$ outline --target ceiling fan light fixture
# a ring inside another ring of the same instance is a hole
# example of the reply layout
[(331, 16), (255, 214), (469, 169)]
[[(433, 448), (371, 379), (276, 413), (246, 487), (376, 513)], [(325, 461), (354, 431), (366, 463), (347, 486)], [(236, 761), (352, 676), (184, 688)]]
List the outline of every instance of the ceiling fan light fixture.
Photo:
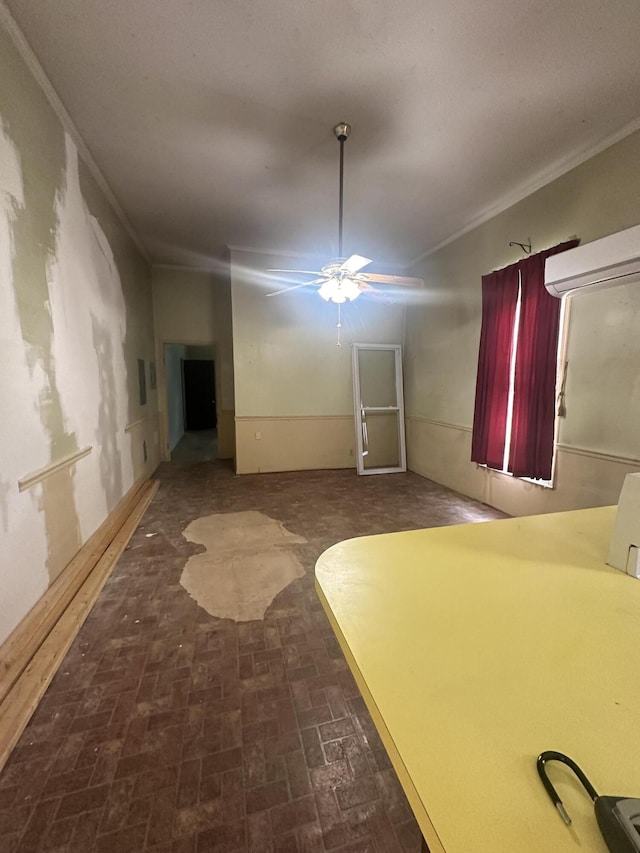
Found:
[(354, 279), (348, 278), (343, 278), (341, 284), (341, 289), (347, 298), (351, 301), (355, 300), (360, 295), (361, 291), (359, 285)]
[(326, 301), (332, 301), (339, 304), (343, 303), (347, 300), (352, 301), (358, 297), (361, 292), (359, 286), (353, 279), (345, 278), (339, 279), (333, 277), (323, 282), (317, 293)]

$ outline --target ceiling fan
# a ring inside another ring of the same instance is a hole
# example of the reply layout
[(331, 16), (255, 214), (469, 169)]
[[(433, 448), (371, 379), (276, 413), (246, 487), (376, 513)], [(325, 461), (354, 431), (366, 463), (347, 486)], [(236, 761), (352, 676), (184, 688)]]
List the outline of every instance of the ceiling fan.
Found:
[(355, 254), (346, 259), (342, 257), (343, 243), (343, 198), (344, 176), (344, 145), (351, 132), (351, 125), (341, 122), (332, 129), (340, 145), (339, 180), (338, 250), (340, 257), (323, 266), (320, 271), (273, 269), (268, 272), (317, 276), (312, 280), (303, 282), (266, 294), (271, 297), (309, 286), (317, 286), (319, 295), (327, 301), (332, 301), (339, 304), (356, 299), (362, 292), (389, 298), (374, 286), (381, 284), (414, 288), (422, 288), (425, 282), (419, 278), (390, 275), (363, 273), (362, 270), (371, 263), (371, 259)]

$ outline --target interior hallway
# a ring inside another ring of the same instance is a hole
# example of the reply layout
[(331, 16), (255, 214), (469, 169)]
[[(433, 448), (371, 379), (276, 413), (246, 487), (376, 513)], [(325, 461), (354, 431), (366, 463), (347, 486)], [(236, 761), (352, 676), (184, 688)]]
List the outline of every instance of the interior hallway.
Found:
[(174, 449), (171, 453), (171, 461), (179, 463), (192, 463), (214, 461), (218, 455), (218, 432), (216, 428), (209, 430), (186, 431)]
[[(389, 853), (420, 850), (420, 833), (316, 596), (312, 569), (319, 554), (334, 543), (353, 536), (498, 518), (502, 514), (412, 474), (358, 477), (351, 470), (236, 476), (226, 462), (209, 462), (198, 465), (167, 464), (158, 469), (161, 487), (0, 777), (0, 848), (6, 853), (33, 851), (195, 853), (230, 851)], [(277, 595), (262, 620), (238, 623), (208, 615), (179, 583), (187, 559), (204, 549), (183, 537), (185, 527), (202, 515), (256, 511), (277, 520), (307, 543), (290, 544), (306, 573)]]

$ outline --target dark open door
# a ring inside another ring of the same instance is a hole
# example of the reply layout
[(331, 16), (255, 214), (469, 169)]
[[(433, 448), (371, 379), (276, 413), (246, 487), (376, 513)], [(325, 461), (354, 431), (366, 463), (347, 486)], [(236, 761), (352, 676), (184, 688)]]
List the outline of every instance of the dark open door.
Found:
[(212, 429), (217, 427), (215, 395), (215, 373), (213, 360), (204, 360), (184, 359), (183, 364), (184, 396), (185, 408), (185, 430), (190, 431)]

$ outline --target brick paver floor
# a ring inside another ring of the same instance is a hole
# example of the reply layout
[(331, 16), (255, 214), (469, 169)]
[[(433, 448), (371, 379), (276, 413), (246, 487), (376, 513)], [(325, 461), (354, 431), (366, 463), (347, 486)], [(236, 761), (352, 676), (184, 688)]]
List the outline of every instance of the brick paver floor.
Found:
[[(353, 471), (307, 472), (236, 477), (225, 462), (161, 466), (159, 491), (0, 776), (0, 849), (6, 853), (46, 851), (58, 853), (200, 853), (235, 851), (282, 853), (396, 853), (420, 850), (420, 833), (391, 765), (314, 591), (313, 570), (317, 557), (334, 542), (354, 536), (502, 517), (499, 513), (409, 473), (358, 478)], [(178, 581), (187, 558), (200, 550), (180, 533), (194, 519), (209, 513), (260, 510), (308, 541), (292, 547), (308, 573), (279, 593), (261, 621), (241, 623), (212, 617), (192, 600)]]

